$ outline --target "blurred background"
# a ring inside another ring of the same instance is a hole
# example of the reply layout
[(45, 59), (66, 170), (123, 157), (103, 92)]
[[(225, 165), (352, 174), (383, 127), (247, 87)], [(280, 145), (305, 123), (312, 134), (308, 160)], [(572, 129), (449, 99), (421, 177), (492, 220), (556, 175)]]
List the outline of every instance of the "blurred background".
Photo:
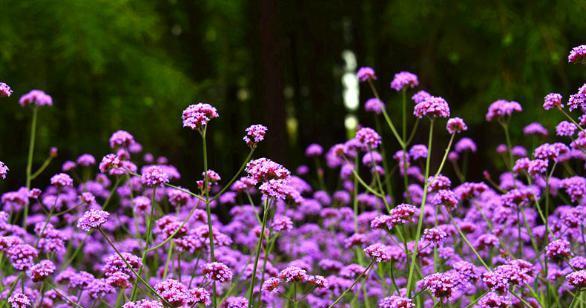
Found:
[[(422, 1), (209, 0), (0, 0), (0, 80), (12, 86), (15, 92), (11, 98), (2, 100), (0, 108), (0, 159), (11, 167), (11, 175), (6, 185), (14, 187), (23, 182), (31, 112), (16, 104), (21, 95), (35, 88), (44, 90), (54, 97), (54, 107), (41, 109), (36, 156), (37, 166), (44, 160), (51, 146), (59, 147), (58, 163), (87, 152), (99, 159), (108, 152), (107, 141), (112, 132), (121, 129), (131, 132), (147, 152), (165, 156), (182, 171), (184, 181), (190, 182), (201, 173), (201, 143), (198, 134), (181, 127), (180, 112), (189, 104), (204, 101), (217, 107), (221, 117), (210, 124), (211, 167), (227, 177), (237, 168), (248, 151), (242, 140), (243, 130), (250, 124), (260, 123), (269, 126), (269, 135), (258, 151), (292, 168), (304, 162), (303, 149), (313, 141), (328, 147), (345, 139), (358, 124), (372, 126), (372, 115), (364, 113), (363, 103), (372, 96), (368, 88), (358, 83), (354, 74), (360, 66), (372, 66), (378, 74), (377, 86), (392, 111), (400, 106), (400, 96), (388, 87), (395, 72), (406, 70), (419, 75), (421, 88), (446, 99), (451, 104), (452, 114), (465, 118), (471, 127), (467, 134), (479, 143), (478, 163), (471, 167), (474, 174), (480, 174), (497, 145), (504, 140), (499, 125), (483, 122), (488, 104), (499, 98), (519, 101), (524, 107), (524, 113), (514, 117), (514, 140), (523, 141), (521, 128), (533, 121), (540, 121), (553, 132), (553, 125), (562, 118), (555, 112), (544, 113), (540, 107), (546, 94), (554, 90), (568, 97), (586, 80), (584, 66), (567, 64), (567, 54), (572, 47), (586, 42), (586, 2), (577, 0), (547, 1)], [(395, 149), (389, 131), (385, 132), (390, 149)], [(61, 164), (54, 164), (51, 171), (57, 171)], [(427, 136), (422, 129), (420, 138)]]

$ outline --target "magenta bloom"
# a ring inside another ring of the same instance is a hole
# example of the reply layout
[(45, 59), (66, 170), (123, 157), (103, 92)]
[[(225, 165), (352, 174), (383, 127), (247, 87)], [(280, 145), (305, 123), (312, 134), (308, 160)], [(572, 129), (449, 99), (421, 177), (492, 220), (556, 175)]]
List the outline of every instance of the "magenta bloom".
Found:
[(246, 134), (243, 138), (243, 139), (249, 147), (256, 147), (256, 145), (264, 140), (266, 132), (268, 130), (266, 126), (258, 124), (254, 125), (252, 125), (245, 130)]
[(458, 117), (455, 117), (448, 120), (447, 123), (446, 127), (447, 131), (451, 134), (455, 134), (460, 133), (467, 130), (468, 128), (464, 120)]
[(566, 279), (570, 285), (576, 289), (581, 289), (586, 287), (586, 270), (582, 270), (567, 274)]
[(577, 129), (576, 125), (568, 121), (561, 121), (556, 127), (556, 134), (559, 136), (570, 137), (574, 135)]
[(383, 244), (377, 243), (374, 244), (369, 246), (364, 249), (365, 254), (371, 258), (376, 262), (378, 263), (391, 261), (393, 257), (390, 246), (387, 246)]
[(19, 291), (15, 291), (10, 297), (8, 300), (8, 302), (12, 308), (28, 308), (33, 307), (33, 303), (29, 297)]
[(90, 209), (84, 213), (82, 217), (77, 221), (77, 227), (84, 231), (88, 232), (89, 231), (101, 227), (107, 220), (110, 214), (102, 210)]
[(11, 88), (6, 83), (0, 82), (0, 97), (9, 97), (11, 96), (13, 92)]
[(429, 290), (433, 296), (445, 302), (449, 300), (452, 295), (456, 290), (459, 283), (459, 276), (451, 272), (447, 272), (443, 273), (437, 273), (424, 277), (421, 283), (422, 287)]
[(122, 308), (163, 308), (163, 304), (159, 301), (155, 300), (150, 300), (144, 299), (134, 302), (128, 302), (123, 305)]
[(0, 179), (6, 179), (6, 177), (8, 173), (9, 169), (4, 163), (0, 161)]
[(112, 149), (121, 148), (127, 148), (132, 144), (135, 142), (134, 138), (131, 134), (126, 131), (122, 130), (117, 130), (119, 131), (114, 132), (110, 138), (109, 142), (110, 146)]
[(426, 229), (425, 228), (424, 233), (422, 238), (429, 243), (434, 247), (440, 246), (447, 238), (447, 233), (441, 229), (436, 227), (436, 228)]
[(288, 283), (293, 282), (302, 282), (306, 281), (309, 277), (307, 274), (306, 270), (303, 269), (297, 266), (295, 266), (291, 265), (282, 270), (278, 275), (279, 278), (284, 281)]
[(372, 99), (368, 99), (365, 104), (365, 111), (370, 112), (377, 114), (380, 114), (384, 108), (384, 103), (380, 100), (376, 98), (370, 98)]
[(379, 301), (378, 306), (378, 308), (415, 308), (415, 304), (413, 303), (411, 299), (404, 297), (394, 295), (392, 296), (383, 298), (383, 299)]
[(220, 308), (244, 308), (248, 307), (248, 301), (246, 298), (239, 296), (233, 296), (226, 298), (222, 304), (221, 304)]
[(31, 268), (34, 264), (34, 259), (38, 257), (38, 251), (33, 246), (26, 244), (17, 244), (10, 247), (7, 252), (8, 257), (13, 267), (18, 271), (25, 271)]
[(311, 144), (306, 148), (305, 153), (305, 155), (308, 157), (317, 157), (322, 155), (323, 153), (323, 148), (321, 145), (317, 144), (313, 143), (315, 144)]
[(418, 86), (419, 85), (418, 78), (415, 74), (408, 72), (403, 71), (396, 74), (395, 75), (390, 85), (391, 88), (397, 91), (400, 91), (409, 88), (413, 88)]
[(559, 239), (549, 243), (547, 247), (546, 248), (546, 256), (553, 260), (562, 260), (569, 257), (571, 254), (571, 246), (569, 242), (563, 239)]
[(365, 127), (358, 130), (355, 137), (357, 141), (361, 144), (363, 148), (368, 149), (370, 150), (375, 149), (381, 144), (382, 140), (382, 139), (378, 133), (374, 130), (370, 128)]
[(419, 91), (412, 96), (412, 100), (416, 103), (414, 104), (418, 104), (426, 100), (431, 97), (432, 97), (429, 93), (423, 90)]
[(142, 171), (141, 180), (142, 184), (149, 187), (153, 187), (160, 186), (169, 182), (169, 176), (161, 167), (157, 166), (145, 166)]
[(233, 275), (232, 271), (229, 267), (222, 263), (217, 262), (213, 262), (205, 265), (203, 269), (203, 274), (209, 279), (220, 282), (226, 282), (232, 280)]
[(550, 93), (545, 96), (544, 101), (543, 107), (545, 110), (549, 110), (555, 108), (559, 108), (563, 107), (562, 96), (561, 94), (555, 93)]
[(537, 122), (533, 122), (524, 127), (523, 132), (526, 135), (536, 135), (545, 137), (549, 134), (548, 133), (547, 129)]
[(248, 163), (245, 170), (249, 175), (250, 178), (257, 182), (261, 182), (266, 181), (273, 179), (287, 179), (290, 175), (290, 171), (281, 165), (269, 159), (265, 158), (259, 158)]
[(586, 45), (581, 45), (574, 47), (570, 52), (568, 56), (568, 62), (571, 63), (586, 63)]
[(486, 120), (490, 122), (494, 120), (499, 120), (507, 118), (511, 116), (515, 112), (522, 112), (522, 107), (518, 102), (512, 101), (501, 100), (497, 100), (490, 105), (488, 111), (486, 115)]
[(51, 96), (40, 90), (31, 90), (31, 91), (24, 95), (19, 99), (19, 104), (24, 107), (30, 105), (34, 105), (38, 107), (47, 106), (52, 106), (53, 102)]
[(357, 78), (362, 82), (370, 80), (376, 80), (377, 78), (373, 69), (369, 67), (362, 67), (358, 70), (357, 74)]
[(210, 120), (220, 117), (215, 107), (205, 103), (200, 103), (192, 105), (188, 106), (182, 113), (183, 126), (193, 129), (200, 129), (206, 126)]
[(52, 185), (53, 185), (59, 188), (72, 187), (73, 185), (73, 179), (68, 175), (64, 173), (60, 173), (53, 176), (50, 181)]
[(55, 265), (52, 261), (48, 260), (43, 260), (38, 263), (34, 265), (30, 268), (30, 275), (33, 282), (37, 282), (43, 280), (54, 273), (56, 269)]
[(418, 118), (422, 118), (426, 116), (429, 117), (433, 117), (448, 118), (450, 115), (450, 109), (448, 103), (443, 98), (439, 97), (430, 96), (430, 97), (426, 99), (420, 103), (416, 104), (414, 111), (414, 115)]

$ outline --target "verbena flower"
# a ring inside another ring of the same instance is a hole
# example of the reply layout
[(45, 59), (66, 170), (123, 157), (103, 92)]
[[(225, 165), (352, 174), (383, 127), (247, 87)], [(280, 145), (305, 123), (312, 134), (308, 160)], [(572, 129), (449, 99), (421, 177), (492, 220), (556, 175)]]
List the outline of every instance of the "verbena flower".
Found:
[(568, 62), (571, 63), (585, 63), (586, 61), (586, 45), (580, 45), (575, 47), (570, 51), (570, 52), (568, 56)]
[(157, 166), (147, 166), (142, 169), (141, 181), (143, 185), (150, 187), (154, 187), (161, 186), (169, 182), (169, 176), (161, 167)]
[(111, 135), (109, 142), (110, 146), (112, 149), (123, 148), (127, 148), (132, 144), (135, 142), (134, 138), (131, 134), (126, 131), (122, 130), (118, 130)]
[(7, 83), (0, 82), (0, 97), (9, 97), (11, 96), (13, 92), (9, 85), (5, 84)]
[(98, 228), (105, 224), (107, 220), (110, 215), (109, 213), (101, 210), (91, 209), (84, 213), (82, 217), (77, 221), (77, 227), (82, 230), (88, 232), (91, 230)]
[(19, 99), (19, 104), (24, 107), (31, 105), (34, 105), (38, 107), (48, 106), (52, 106), (53, 105), (53, 101), (51, 96), (40, 90), (31, 90), (31, 91), (24, 95)]
[(415, 304), (413, 303), (411, 299), (404, 297), (393, 295), (392, 296), (381, 299), (378, 304), (378, 308), (415, 308)]
[(400, 91), (405, 89), (408, 88), (412, 88), (416, 87), (420, 84), (416, 75), (409, 72), (407, 72), (403, 71), (396, 74), (395, 75), (390, 85), (390, 87), (396, 91)]
[(220, 282), (227, 282), (232, 280), (233, 275), (232, 271), (229, 267), (222, 263), (218, 262), (212, 262), (205, 265), (203, 269), (203, 274), (209, 279)]
[(256, 125), (252, 125), (245, 130), (246, 134), (243, 138), (243, 139), (249, 147), (256, 147), (256, 145), (264, 140), (266, 133), (268, 130), (266, 126), (258, 124), (254, 124)]
[(375, 98), (371, 98), (366, 101), (364, 107), (366, 112), (371, 112), (376, 114), (380, 114), (382, 112), (385, 107), (383, 102), (379, 99)]
[(323, 153), (323, 147), (318, 144), (311, 144), (306, 148), (305, 153), (305, 155), (308, 157), (317, 157), (322, 155)]
[(7, 174), (8, 174), (9, 169), (4, 163), (0, 161), (0, 179), (6, 179)]
[(556, 108), (563, 108), (562, 95), (558, 93), (550, 93), (545, 96), (544, 101), (543, 108), (546, 110), (550, 110)]
[(73, 180), (69, 175), (62, 173), (53, 176), (50, 181), (52, 185), (53, 185), (59, 188), (72, 187), (73, 185)]
[(468, 130), (468, 128), (464, 121), (460, 118), (458, 117), (448, 119), (446, 127), (447, 131), (451, 134), (455, 134), (463, 132), (467, 130)]
[(376, 80), (377, 78), (373, 69), (369, 67), (362, 67), (358, 70), (357, 74), (357, 78), (362, 82), (364, 82), (370, 80)]
[(189, 106), (184, 110), (182, 114), (183, 126), (193, 129), (201, 129), (206, 126), (210, 120), (220, 117), (217, 111), (213, 106), (205, 103), (198, 103)]
[(356, 139), (361, 145), (364, 149), (371, 149), (371, 150), (375, 149), (381, 144), (382, 140), (382, 139), (378, 133), (374, 130), (370, 128), (364, 127), (366, 128), (362, 128), (356, 132)]
[(430, 96), (421, 102), (415, 105), (414, 114), (417, 118), (430, 117), (448, 118), (450, 115), (450, 109), (448, 103), (443, 98), (439, 97)]
[(490, 122), (495, 120), (499, 120), (508, 118), (515, 112), (521, 112), (523, 107), (517, 102), (513, 101), (501, 100), (497, 100), (490, 105), (488, 111), (486, 115), (486, 120)]

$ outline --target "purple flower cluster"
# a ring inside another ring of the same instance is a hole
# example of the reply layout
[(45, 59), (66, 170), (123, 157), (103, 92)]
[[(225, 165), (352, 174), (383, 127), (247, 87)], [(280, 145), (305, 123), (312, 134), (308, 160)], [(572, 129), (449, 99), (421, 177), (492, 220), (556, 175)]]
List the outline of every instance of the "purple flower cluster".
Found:
[[(584, 246), (586, 223), (586, 178), (583, 173), (586, 159), (586, 86), (582, 86), (564, 105), (561, 94), (547, 94), (543, 106), (566, 117), (556, 125), (556, 134), (548, 134), (548, 127), (533, 121), (521, 131), (504, 131), (509, 140), (496, 148), (494, 168), (488, 160), (482, 162), (485, 173), (468, 172), (469, 162), (477, 162), (482, 143), (470, 136), (457, 136), (469, 132), (463, 118), (449, 118), (450, 109), (446, 101), (421, 90), (413, 96), (415, 117), (427, 117), (448, 130), (450, 141), (445, 142), (446, 134), (418, 136), (407, 130), (414, 117), (398, 126), (393, 123), (398, 117), (378, 99), (370, 99), (365, 106), (370, 118), (379, 117), (377, 132), (361, 123), (354, 137), (328, 148), (321, 144), (311, 144), (303, 151), (312, 164), (303, 164), (292, 170), (268, 158), (250, 158), (268, 131), (263, 125), (250, 125), (244, 138), (251, 151), (238, 174), (222, 177), (206, 165), (200, 165), (200, 178), (175, 186), (182, 176), (166, 157), (142, 152), (142, 147), (128, 131), (116, 131), (103, 145), (113, 153), (105, 155), (97, 167), (95, 157), (87, 153), (65, 161), (57, 174), (47, 177), (32, 176), (24, 186), (0, 195), (0, 247), (2, 284), (7, 286), (0, 295), (11, 307), (96, 307), (111, 304), (127, 308), (196, 307), (283, 307), (291, 304), (306, 307), (369, 306), (407, 308), (435, 306), (520, 307), (570, 306), (586, 287), (586, 253)], [(209, 121), (219, 117), (215, 107), (202, 103), (190, 106), (183, 112), (183, 125), (198, 131), (205, 140)], [(499, 122), (505, 130), (514, 128), (512, 114), (521, 111), (519, 103), (500, 100), (490, 106), (485, 120)], [(420, 85), (415, 75), (401, 71), (393, 78), (392, 89), (404, 92)], [(51, 104), (37, 92), (30, 92), (23, 105), (45, 106)], [(375, 72), (370, 68), (360, 68), (358, 78), (374, 89)], [(5, 179), (9, 168), (0, 162), (0, 178)], [(413, 144), (413, 140), (427, 140), (429, 145)], [(383, 136), (397, 139), (383, 145)]]
[(40, 90), (32, 90), (24, 95), (19, 99), (19, 104), (24, 107), (31, 105), (38, 107), (49, 106), (53, 106), (53, 100), (51, 96)]

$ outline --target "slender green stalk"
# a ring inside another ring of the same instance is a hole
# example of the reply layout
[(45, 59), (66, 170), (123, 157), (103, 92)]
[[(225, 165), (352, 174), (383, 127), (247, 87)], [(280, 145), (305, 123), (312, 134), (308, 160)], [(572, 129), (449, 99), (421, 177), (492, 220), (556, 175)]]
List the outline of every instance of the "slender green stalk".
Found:
[(147, 282), (136, 272), (124, 257), (118, 249), (106, 234), (101, 228), (98, 228), (99, 231), (103, 236), (108, 243), (113, 249), (116, 253), (123, 261), (127, 267), (139, 281), (147, 287), (151, 292), (167, 305), (171, 306), (171, 304), (164, 298)]
[(355, 286), (362, 277), (366, 275), (369, 270), (370, 270), (374, 263), (374, 261), (371, 261), (371, 262), (359, 276), (358, 275), (352, 284), (352, 285), (345, 290), (343, 292), (333, 303), (328, 306), (328, 308), (332, 308), (335, 307), (338, 302)]
[(409, 268), (409, 272), (407, 284), (407, 296), (410, 296), (413, 287), (414, 281), (414, 272), (417, 254), (418, 254), (418, 246), (421, 235), (423, 224), (424, 209), (427, 197), (429, 181), (430, 162), (432, 154), (433, 134), (434, 123), (434, 119), (431, 118), (429, 133), (428, 144), (428, 155), (426, 159), (425, 178), (424, 176), (425, 181), (421, 205), (420, 206), (420, 212), (416, 234), (415, 242), (414, 251), (411, 258), (411, 263)]
[(583, 129), (580, 124), (575, 121), (571, 115), (566, 112), (563, 108), (559, 107), (558, 110), (567, 118), (578, 128), (582, 131), (584, 131), (584, 127)]
[[(31, 186), (33, 157), (35, 145), (36, 132), (38, 112), (38, 107), (33, 107), (33, 112), (31, 124), (31, 128), (29, 142), (29, 147), (27, 160), (26, 173), (26, 186), (30, 191)], [(22, 225), (25, 229), (28, 217), (29, 207), (28, 201), (24, 207), (24, 213)]]
[[(147, 229), (145, 235), (145, 245), (141, 259), (143, 265), (139, 269), (138, 275), (142, 275), (143, 270), (149, 250), (150, 242), (151, 244), (152, 229), (154, 216), (154, 212), (156, 199), (155, 200), (156, 192), (156, 186), (153, 190), (151, 197), (151, 211), (147, 221)], [(131, 301), (134, 301), (136, 298), (138, 289), (137, 288), (137, 281), (135, 281), (131, 293)]]
[(269, 208), (269, 202), (267, 198), (264, 205), (263, 216), (262, 222), (261, 231), (257, 244), (254, 263), (253, 268), (252, 276), (249, 288), (248, 293), (249, 302), (248, 307), (253, 307), (254, 303), (254, 287), (256, 279), (256, 273), (261, 249), (264, 238), (264, 233), (266, 226)]

